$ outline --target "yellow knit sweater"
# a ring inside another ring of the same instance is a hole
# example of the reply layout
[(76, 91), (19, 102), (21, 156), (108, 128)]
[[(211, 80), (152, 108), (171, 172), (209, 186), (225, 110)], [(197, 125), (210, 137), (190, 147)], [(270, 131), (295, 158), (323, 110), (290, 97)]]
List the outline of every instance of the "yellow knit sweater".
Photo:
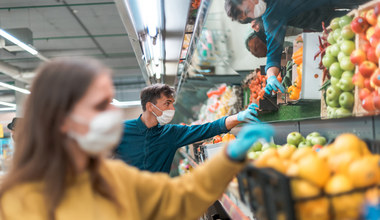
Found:
[[(195, 219), (202, 215), (213, 202), (220, 197), (235, 174), (243, 167), (244, 163), (235, 163), (229, 160), (224, 152), (219, 154), (209, 161), (196, 169), (190, 174), (175, 178), (171, 178), (165, 174), (142, 172), (119, 161), (106, 160), (102, 168), (102, 174), (114, 189), (122, 208), (118, 211), (115, 205), (95, 192), (90, 185), (88, 172), (78, 176), (74, 185), (66, 189), (63, 199), (57, 208), (55, 214), (57, 220), (76, 220), (99, 219), (103, 220), (124, 219), (138, 220), (143, 219)], [(46, 219), (46, 206), (41, 190), (42, 182), (38, 183), (26, 183), (15, 186), (5, 193), (1, 200), (6, 220), (35, 220)]]

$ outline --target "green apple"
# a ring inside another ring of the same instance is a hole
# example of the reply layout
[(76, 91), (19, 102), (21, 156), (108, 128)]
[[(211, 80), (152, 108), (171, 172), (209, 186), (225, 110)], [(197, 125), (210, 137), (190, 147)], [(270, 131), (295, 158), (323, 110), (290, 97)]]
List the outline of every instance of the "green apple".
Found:
[(341, 29), (339, 28), (335, 29), (333, 32), (333, 36), (336, 42), (337, 40), (338, 42), (339, 37), (341, 37)]
[(331, 49), (331, 45), (327, 47), (326, 50), (326, 55), (331, 55), (332, 57)]
[(322, 64), (327, 68), (329, 68), (331, 65), (332, 64), (335, 62), (337, 62), (336, 58), (334, 56), (326, 54), (323, 58), (322, 60)]
[(339, 108), (335, 111), (336, 117), (340, 118), (343, 117), (351, 116), (352, 114), (353, 113), (349, 110), (344, 108)]
[(341, 78), (348, 78), (346, 79), (350, 78), (352, 80), (353, 75), (354, 77), (354, 72), (350, 71), (344, 71), (341, 76)]
[(262, 150), (260, 151), (264, 151), (270, 148), (275, 148), (278, 146), (273, 143), (266, 143), (262, 146)]
[(355, 65), (351, 62), (350, 57), (346, 56), (347, 57), (343, 57), (339, 63), (340, 63), (340, 68), (343, 70), (347, 71), (351, 71), (355, 69)]
[(317, 132), (313, 132), (309, 134), (306, 136), (306, 141), (312, 141), (310, 140), (314, 137), (317, 137), (322, 136)]
[(300, 142), (298, 146), (298, 148), (304, 148), (311, 147), (310, 143), (309, 145), (306, 141), (304, 142)]
[(251, 150), (256, 152), (257, 151), (261, 151), (263, 146), (261, 142), (259, 141), (256, 142), (252, 145)]
[(352, 81), (352, 77), (347, 77), (343, 78), (343, 76), (339, 81), (339, 87), (342, 91), (347, 92), (351, 92), (354, 88), (355, 86)]
[(326, 104), (331, 107), (338, 107), (340, 106), (339, 103), (338, 99), (331, 99), (328, 97), (326, 97)]
[[(331, 100), (338, 100), (340, 95), (343, 92), (336, 86), (331, 86), (327, 89), (326, 94), (326, 98), (329, 98)], [(334, 106), (333, 106), (331, 107), (336, 107)]]
[(339, 97), (339, 102), (340, 106), (346, 109), (352, 109), (354, 104), (354, 95), (350, 92), (343, 92)]
[(332, 56), (337, 57), (340, 51), (340, 46), (337, 44), (333, 44), (335, 45), (330, 45), (331, 49), (330, 50)]
[(277, 148), (283, 147), (280, 145), (276, 145), (276, 149)]
[(298, 132), (292, 132), (288, 134), (287, 139), (287, 143), (290, 144), (297, 146), (298, 146), (299, 143), (303, 141), (303, 136)]
[(341, 43), (340, 50), (342, 51), (348, 56), (350, 56), (352, 52), (353, 50), (354, 52), (355, 47), (355, 43), (353, 41), (345, 40)]
[(318, 137), (313, 137), (311, 140), (311, 142), (313, 146), (317, 144), (323, 146), (327, 143), (325, 142), (327, 142), (325, 137), (320, 136)]
[(339, 81), (339, 78), (333, 77), (331, 77), (330, 81), (332, 86), (336, 86)]
[(253, 159), (251, 160), (255, 159), (256, 155), (256, 152), (251, 151), (247, 153), (247, 158), (249, 159)]
[(340, 18), (335, 18), (331, 20), (330, 25), (330, 26), (332, 30), (336, 30), (336, 29), (340, 28), (339, 22)]
[(329, 34), (327, 39), (328, 43), (332, 44), (331, 45), (336, 43), (336, 42), (332, 33), (330, 34)]
[(256, 153), (255, 151), (256, 157), (255, 159), (258, 159), (261, 155), (263, 152), (264, 151), (257, 151)]
[(346, 15), (345, 15), (341, 17), (340, 16), (339, 23), (338, 21), (340, 27), (342, 28), (351, 23), (352, 19), (350, 16)]
[(344, 53), (343, 51), (340, 51), (338, 54), (337, 58), (339, 62), (341, 61), (343, 57), (347, 57)]
[(341, 36), (346, 40), (350, 40), (354, 38), (355, 34), (352, 30), (350, 25), (347, 25), (343, 27), (341, 31)]
[[(327, 109), (327, 114), (328, 118), (335, 118), (336, 116), (336, 109), (338, 108), (328, 106)], [(311, 143), (310, 144), (311, 146)]]
[(343, 72), (344, 71), (340, 68), (340, 64), (337, 62), (336, 62), (332, 64), (329, 69), (330, 75), (337, 78), (340, 78)]

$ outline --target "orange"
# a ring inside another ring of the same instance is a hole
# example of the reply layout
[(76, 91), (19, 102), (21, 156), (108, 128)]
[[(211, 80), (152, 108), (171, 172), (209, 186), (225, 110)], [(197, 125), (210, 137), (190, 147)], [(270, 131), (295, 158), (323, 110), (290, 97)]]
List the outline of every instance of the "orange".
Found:
[(341, 174), (337, 174), (330, 178), (326, 185), (325, 185), (324, 189), (327, 194), (332, 194), (330, 195), (351, 191), (353, 188), (353, 186), (351, 182), (347, 176)]
[(286, 169), (283, 163), (279, 157), (273, 157), (269, 158), (266, 162), (266, 166), (269, 167), (270, 167), (282, 173), (285, 173)]
[(329, 202), (327, 198), (322, 198), (318, 199), (301, 202), (296, 203), (295, 207), (296, 211), (296, 219), (301, 220), (328, 220), (330, 219), (329, 212)]
[(318, 157), (322, 159), (327, 161), (328, 159), (333, 153), (331, 145), (324, 147), (319, 150), (319, 152), (317, 152)]
[(328, 160), (328, 165), (332, 172), (339, 173), (347, 173), (348, 168), (352, 162), (360, 158), (360, 154), (358, 152), (354, 151), (348, 151), (340, 154), (331, 156)]
[(278, 151), (279, 156), (283, 159), (290, 159), (290, 158), (294, 152), (295, 152), (297, 148), (295, 146), (291, 145), (284, 145), (284, 146), (277, 149)]
[(369, 150), (367, 144), (363, 141), (361, 141), (361, 146), (363, 155), (371, 155), (372, 154)]
[(291, 159), (293, 162), (297, 162), (302, 158), (308, 155), (311, 155), (309, 154), (315, 155), (315, 152), (310, 148), (300, 148), (295, 151), (291, 157)]
[(299, 171), (298, 164), (294, 163), (291, 163), (287, 169), (286, 171), (286, 175), (291, 177), (295, 177), (299, 175)]
[(265, 150), (254, 163), (257, 167), (265, 167), (266, 165), (267, 160), (272, 157), (279, 157), (277, 150), (278, 149), (272, 148), (268, 148), (270, 149)]
[(333, 219), (359, 219), (362, 207), (364, 203), (364, 195), (361, 193), (352, 193), (346, 195), (336, 196), (331, 199), (332, 209), (335, 218)]
[(346, 133), (338, 136), (335, 140), (333, 144), (334, 151), (338, 153), (349, 151), (355, 151), (359, 153), (361, 156), (362, 152), (362, 142), (356, 135), (348, 133)]
[(374, 159), (372, 158), (375, 158), (370, 156), (366, 156), (364, 157), (359, 159), (353, 162), (349, 167), (348, 172), (348, 176), (355, 187), (364, 187), (372, 185), (378, 182), (378, 170), (379, 168)]
[(299, 160), (298, 164), (299, 168), (299, 175), (300, 177), (313, 183), (320, 187), (323, 187), (328, 180), (330, 176), (330, 170), (326, 162), (315, 155), (309, 155)]
[(312, 197), (317, 196), (321, 193), (321, 189), (316, 186), (305, 180), (297, 179), (291, 180), (291, 183), (290, 183), (292, 191), (292, 197), (295, 199), (309, 198)]

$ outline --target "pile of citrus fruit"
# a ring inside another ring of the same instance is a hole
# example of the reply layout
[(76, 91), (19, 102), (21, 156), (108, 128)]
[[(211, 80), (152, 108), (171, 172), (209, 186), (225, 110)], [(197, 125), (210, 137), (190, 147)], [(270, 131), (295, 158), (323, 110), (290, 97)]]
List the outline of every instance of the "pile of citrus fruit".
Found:
[(271, 148), (265, 151), (253, 162), (256, 167), (270, 167), (291, 178), (291, 189), (293, 198), (296, 202), (295, 207), (297, 219), (319, 220), (328, 219), (358, 219), (361, 214), (361, 209), (365, 199), (365, 189), (380, 185), (380, 155), (372, 154), (368, 149), (366, 143), (353, 134), (342, 134), (336, 138), (334, 142), (322, 148), (317, 153), (310, 148), (294, 148), (285, 146), (281, 148)]

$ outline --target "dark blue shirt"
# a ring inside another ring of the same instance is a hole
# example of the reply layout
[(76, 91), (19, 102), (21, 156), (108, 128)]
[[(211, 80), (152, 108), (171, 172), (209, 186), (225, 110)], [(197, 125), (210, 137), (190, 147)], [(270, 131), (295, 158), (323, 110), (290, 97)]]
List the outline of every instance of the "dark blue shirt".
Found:
[(128, 164), (135, 166), (142, 170), (148, 170), (152, 172), (165, 172), (169, 173), (170, 169), (176, 150), (181, 147), (186, 145), (212, 137), (216, 135), (229, 132), (228, 131), (225, 125), (225, 117), (213, 122), (200, 125), (189, 126), (170, 124), (161, 126), (161, 124), (148, 129), (139, 116), (139, 118), (127, 121), (124, 124), (124, 131), (121, 143), (116, 150), (116, 156)]
[(308, 28), (315, 29), (315, 27), (321, 26), (321, 21), (328, 22), (334, 16), (342, 16), (344, 12), (332, 13), (335, 12), (334, 8), (351, 8), (368, 1), (369, 0), (264, 0), (267, 4), (267, 8), (262, 17), (264, 27), (267, 38), (267, 56), (266, 71), (271, 67), (280, 67), (281, 57), (286, 30), (286, 26), (289, 25), (301, 28)]

